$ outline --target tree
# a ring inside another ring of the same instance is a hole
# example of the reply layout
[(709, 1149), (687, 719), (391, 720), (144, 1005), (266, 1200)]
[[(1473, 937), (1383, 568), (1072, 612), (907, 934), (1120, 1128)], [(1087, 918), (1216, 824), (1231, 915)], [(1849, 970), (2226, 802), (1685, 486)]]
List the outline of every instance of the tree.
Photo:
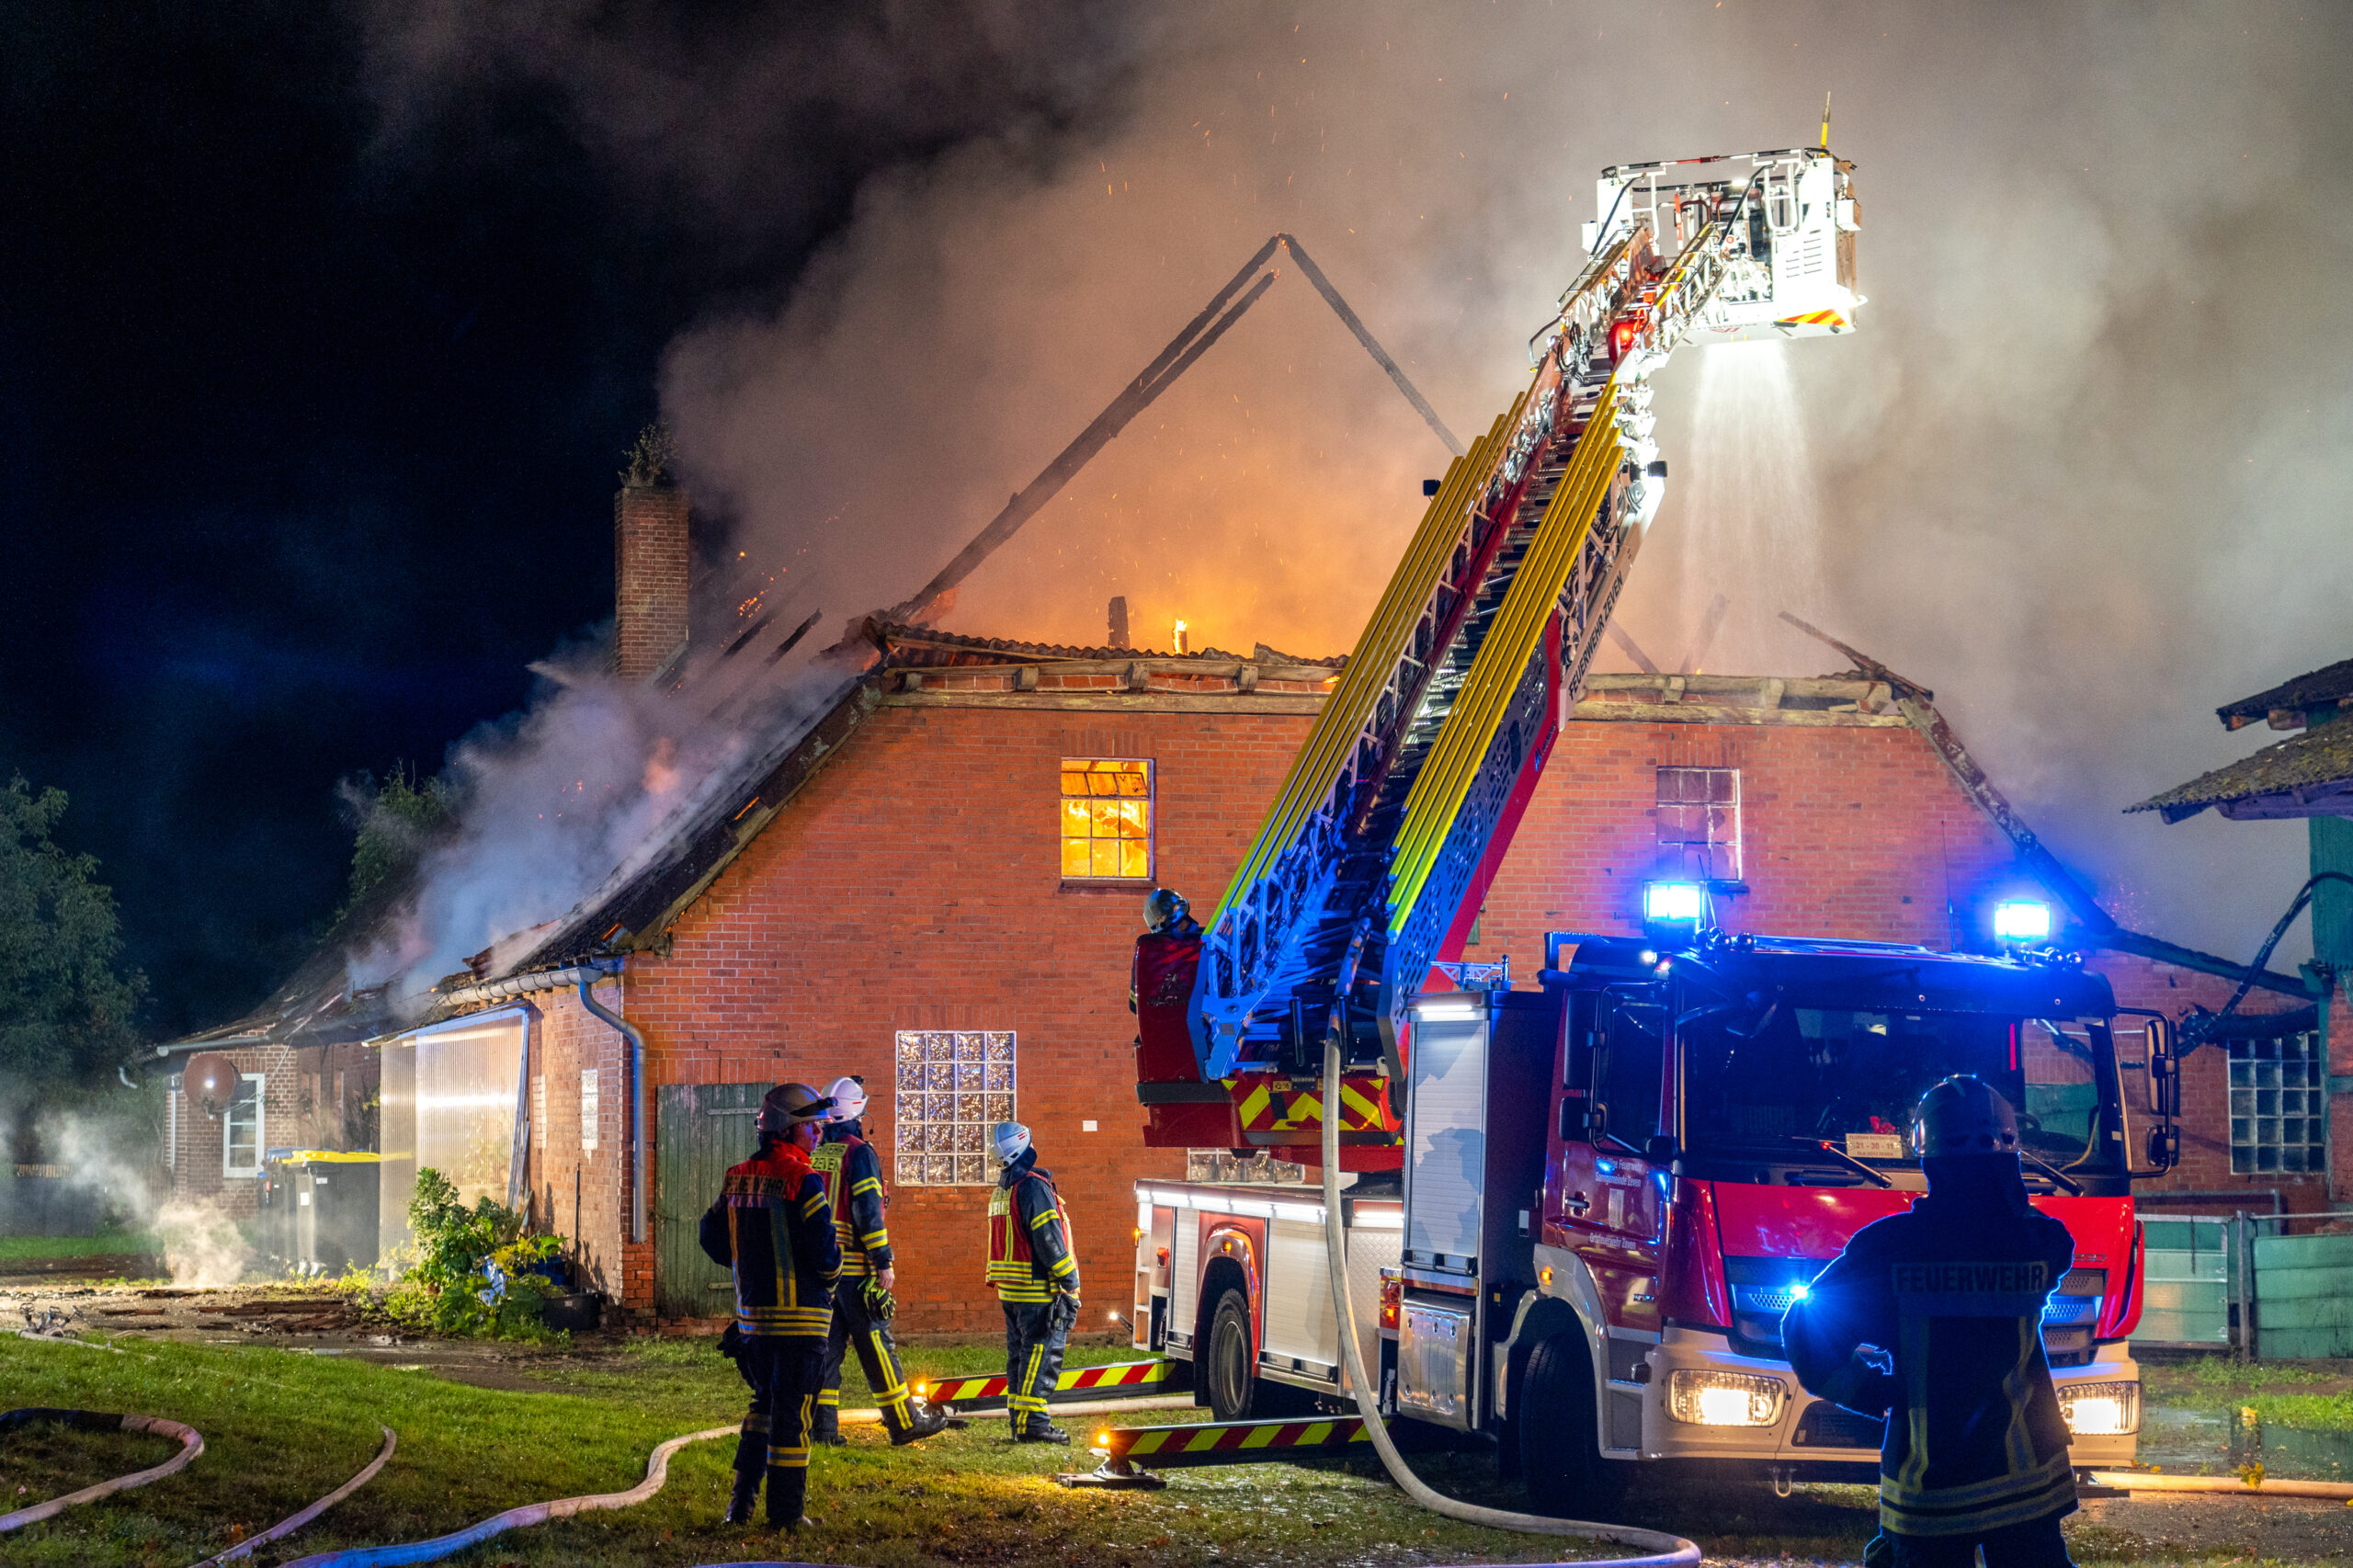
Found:
[(68, 807), (65, 792), (51, 787), (36, 793), (20, 775), (0, 789), (0, 1071), (37, 1098), (105, 1081), (141, 1049), (133, 1017), (147, 987), (143, 975), (116, 968), (122, 944), (112, 891), (98, 881), (96, 858), (66, 853), (51, 836)]
[(419, 779), (407, 764), (400, 763), (380, 785), (364, 773), (341, 787), (347, 811), (355, 827), (355, 842), (348, 892), (336, 919), (347, 917), (376, 888), (415, 864), (426, 847), (450, 827), (455, 817), (452, 792), (440, 778)]

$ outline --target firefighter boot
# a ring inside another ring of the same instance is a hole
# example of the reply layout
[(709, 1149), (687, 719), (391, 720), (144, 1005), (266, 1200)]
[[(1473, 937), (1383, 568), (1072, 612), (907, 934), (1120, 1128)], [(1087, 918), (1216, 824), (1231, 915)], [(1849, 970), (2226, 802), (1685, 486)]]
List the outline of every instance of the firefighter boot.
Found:
[(723, 1521), (731, 1525), (747, 1524), (753, 1522), (755, 1506), (759, 1497), (763, 1472), (758, 1469), (738, 1470), (733, 1472), (733, 1490)]
[(847, 1440), (839, 1430), (837, 1404), (821, 1404), (816, 1409), (811, 1425), (810, 1440), (813, 1446), (846, 1446)]
[(938, 1408), (918, 1401), (910, 1401), (912, 1423), (904, 1429), (893, 1428), (890, 1439), (893, 1446), (905, 1446), (949, 1429), (951, 1424), (949, 1415)]
[(803, 1514), (807, 1492), (808, 1471), (804, 1467), (772, 1466), (767, 1469), (766, 1513), (767, 1525), (794, 1533), (817, 1523)]
[(1067, 1445), (1071, 1440), (1070, 1434), (1051, 1422), (1050, 1418), (1040, 1415), (1033, 1415), (1017, 1436), (1017, 1441), (1024, 1443), (1043, 1443)]

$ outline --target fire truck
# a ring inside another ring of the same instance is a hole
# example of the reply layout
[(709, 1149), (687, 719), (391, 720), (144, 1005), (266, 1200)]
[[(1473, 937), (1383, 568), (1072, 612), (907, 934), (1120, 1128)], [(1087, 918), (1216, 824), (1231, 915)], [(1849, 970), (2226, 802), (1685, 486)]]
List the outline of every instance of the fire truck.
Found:
[(1464, 939), (1575, 696), (1665, 482), (1649, 410), (1649, 378), (1682, 343), (1843, 335), (1856, 328), (1854, 166), (1819, 147), (1605, 170), (1586, 266), (1532, 345), (1529, 386), (1444, 478), (1236, 875), (1198, 934), (1148, 938), (1138, 958), (1138, 1091), (1153, 1146), (1253, 1153), (1321, 1165), (1326, 1117), (1336, 1117), (1347, 1313), (1335, 1301), (1323, 1189), (1296, 1184), (1154, 1180), (1137, 1184), (1134, 1344), (1191, 1365), (1196, 1397), (1220, 1423), (1307, 1415), (1353, 1398), (1340, 1336), (1353, 1333), (1387, 1425), (1492, 1445), (1540, 1512), (1595, 1517), (1638, 1462), (1680, 1461), (1767, 1469), (1779, 1483), (1874, 1476), (1880, 1426), (1802, 1392), (1779, 1342), (1781, 1313), (1855, 1232), (1927, 1190), (1906, 1129), (1919, 1094), (1949, 1073), (1976, 1072), (2019, 1107), (2032, 1199), (2076, 1237), (2075, 1263), (2048, 1303), (2043, 1336), (2082, 1467), (2130, 1461), (2138, 1423), (2138, 1374), (2126, 1345), (2141, 1309), (2141, 1253), (2129, 1184), (2170, 1164), (2177, 1077), (2166, 1021), (2119, 1008), (2107, 981), (2052, 947), (2048, 906), (2017, 899), (1997, 912), (2009, 948), (1980, 955), (1890, 944), (1727, 935), (1713, 926), (1709, 884), (1665, 880), (1644, 887), (1641, 935), (1552, 934), (1533, 987), (1513, 985), (1508, 966), (1462, 963)]

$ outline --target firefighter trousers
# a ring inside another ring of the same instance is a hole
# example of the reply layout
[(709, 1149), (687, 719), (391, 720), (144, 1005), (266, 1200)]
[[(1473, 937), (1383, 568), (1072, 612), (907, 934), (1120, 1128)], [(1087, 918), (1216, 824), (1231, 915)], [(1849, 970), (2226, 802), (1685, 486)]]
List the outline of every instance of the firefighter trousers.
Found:
[(1015, 1432), (1049, 1424), (1046, 1405), (1059, 1380), (1069, 1332), (1074, 1321), (1075, 1308), (1067, 1295), (1059, 1295), (1047, 1302), (1001, 1301), (1006, 1323), (1008, 1415)]
[(813, 1336), (745, 1336), (735, 1358), (738, 1369), (753, 1392), (750, 1409), (743, 1424), (733, 1467), (740, 1476), (765, 1470), (767, 1519), (774, 1524), (796, 1523), (805, 1511), (811, 1430), (819, 1389), (824, 1341)]
[(841, 1279), (836, 1288), (831, 1330), (824, 1347), (813, 1436), (826, 1442), (837, 1436), (840, 1388), (847, 1358), (853, 1350), (880, 1407), (883, 1423), (892, 1438), (901, 1438), (914, 1427), (909, 1392), (888, 1324), (870, 1314), (864, 1297), (865, 1278)]
[(2073, 1568), (2060, 1524), (2061, 1515), (2053, 1516), (1975, 1535), (1925, 1537), (1898, 1535), (1883, 1530), (1865, 1547), (1864, 1561), (1868, 1568), (1973, 1568), (1982, 1545), (1985, 1568)]

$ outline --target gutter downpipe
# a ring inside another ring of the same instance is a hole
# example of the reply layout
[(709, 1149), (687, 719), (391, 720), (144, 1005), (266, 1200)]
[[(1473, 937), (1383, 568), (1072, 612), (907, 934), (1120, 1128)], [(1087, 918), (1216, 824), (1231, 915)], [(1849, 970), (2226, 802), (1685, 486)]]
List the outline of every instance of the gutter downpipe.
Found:
[(617, 961), (611, 970), (578, 970), (577, 991), (582, 1004), (589, 1012), (622, 1034), (631, 1047), (631, 1236), (633, 1243), (642, 1244), (647, 1239), (645, 1223), (647, 1199), (645, 1087), (644, 1074), (645, 1040), (641, 1030), (595, 999), (592, 990), (594, 981), (608, 973), (619, 974), (620, 966)]

